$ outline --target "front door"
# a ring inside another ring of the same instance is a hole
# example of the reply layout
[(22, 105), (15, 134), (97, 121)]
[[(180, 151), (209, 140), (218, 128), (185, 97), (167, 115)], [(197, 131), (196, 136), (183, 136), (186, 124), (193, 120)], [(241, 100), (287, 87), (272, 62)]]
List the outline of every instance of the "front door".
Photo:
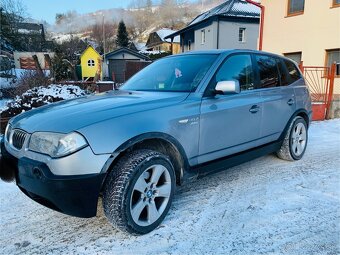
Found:
[(208, 95), (202, 99), (201, 107), (199, 152), (198, 163), (202, 163), (226, 156), (255, 147), (260, 137), (260, 130), (262, 110), (261, 93), (254, 88), (254, 74), (251, 55), (247, 54), (236, 54), (228, 57), (211, 80), (208, 90), (214, 88), (218, 81), (223, 81), (238, 80), (241, 87), (241, 93), (230, 95)]

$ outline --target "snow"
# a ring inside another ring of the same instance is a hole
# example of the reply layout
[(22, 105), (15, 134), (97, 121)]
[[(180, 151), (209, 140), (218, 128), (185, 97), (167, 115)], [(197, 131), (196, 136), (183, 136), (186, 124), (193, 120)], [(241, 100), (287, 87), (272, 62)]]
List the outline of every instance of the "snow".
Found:
[[(0, 113), (4, 112), (9, 109), (10, 114), (12, 114), (12, 112), (16, 112), (16, 109), (21, 111), (21, 110), (25, 111), (43, 105), (52, 103), (57, 101), (75, 98), (78, 97), (83, 96), (87, 93), (79, 87), (74, 85), (69, 85), (53, 84), (46, 87), (36, 87), (26, 91), (21, 96), (17, 96), (6, 105), (0, 106)], [(13, 115), (9, 115), (10, 116), (15, 116)]]
[(8, 78), (0, 77), (0, 90), (2, 89), (9, 88), (17, 86), (16, 80), (17, 81), (15, 78)]
[(23, 34), (27, 34), (38, 33), (41, 31), (32, 30), (28, 29), (24, 29), (20, 28), (22, 29), (18, 29), (18, 33)]
[(186, 185), (178, 189), (171, 210), (159, 228), (145, 236), (130, 236), (117, 231), (108, 223), (99, 204), (97, 218), (83, 219), (67, 216), (44, 207), (27, 198), (13, 183), (0, 182), (0, 237), (1, 243), (0, 254), (263, 254), (340, 254), (340, 248), (340, 135), (340, 119), (327, 121), (312, 123), (308, 148), (302, 160), (294, 162), (287, 162), (270, 155), (252, 161)]
[(146, 49), (146, 43), (142, 42), (136, 42), (134, 43), (138, 51), (142, 51)]
[(150, 51), (146, 50), (142, 50), (138, 52), (142, 54), (148, 55), (151, 54), (149, 55), (154, 54), (161, 54), (166, 52), (167, 51), (159, 50), (155, 50), (151, 51), (150, 49)]
[(7, 99), (0, 99), (0, 112), (4, 111), (3, 110), (7, 109), (6, 104), (7, 106), (7, 103), (11, 100)]
[[(170, 35), (178, 31), (174, 30), (168, 29), (166, 28), (164, 28), (162, 29), (156, 31), (156, 32), (162, 41), (172, 42), (171, 41), (171, 39), (165, 39), (165, 37)], [(180, 36), (175, 36), (173, 42), (175, 43), (179, 43), (180, 41)]]
[(84, 95), (84, 91), (77, 86), (71, 85), (57, 85), (53, 84), (55, 85), (50, 85), (47, 87), (40, 87), (34, 88), (23, 93), (23, 96), (29, 96), (33, 94), (37, 94), (39, 98), (40, 97), (49, 96), (54, 97), (58, 97), (64, 99), (70, 99)]

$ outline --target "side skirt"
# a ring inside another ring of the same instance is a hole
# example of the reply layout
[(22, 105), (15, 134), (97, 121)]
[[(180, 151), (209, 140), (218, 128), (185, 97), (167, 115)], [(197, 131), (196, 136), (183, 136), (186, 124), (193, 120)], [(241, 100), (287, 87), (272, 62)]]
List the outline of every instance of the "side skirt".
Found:
[(274, 142), (264, 145), (242, 152), (238, 153), (219, 159), (207, 162), (193, 167), (190, 171), (198, 173), (198, 178), (211, 174), (222, 171), (235, 166), (268, 154), (275, 152), (279, 150), (282, 144), (282, 140)]

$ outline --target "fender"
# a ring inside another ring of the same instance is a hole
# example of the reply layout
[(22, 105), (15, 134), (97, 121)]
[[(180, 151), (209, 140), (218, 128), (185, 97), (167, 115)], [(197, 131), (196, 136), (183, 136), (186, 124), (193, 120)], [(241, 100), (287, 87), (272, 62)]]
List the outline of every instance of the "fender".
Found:
[(180, 143), (173, 137), (167, 134), (159, 132), (149, 132), (134, 137), (125, 142), (121, 145), (112, 153), (110, 157), (104, 165), (101, 171), (101, 173), (105, 173), (108, 171), (112, 164), (119, 155), (133, 146), (137, 144), (146, 140), (155, 139), (159, 139), (169, 143), (175, 147), (178, 151), (182, 157), (183, 161), (183, 168), (181, 174), (181, 179), (190, 167), (187, 156), (184, 149)]

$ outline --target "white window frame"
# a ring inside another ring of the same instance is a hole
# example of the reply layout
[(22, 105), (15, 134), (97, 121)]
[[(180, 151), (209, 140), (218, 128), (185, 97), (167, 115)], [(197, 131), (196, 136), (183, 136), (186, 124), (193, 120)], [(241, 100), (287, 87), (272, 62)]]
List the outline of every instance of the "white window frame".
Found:
[(238, 41), (242, 43), (245, 43), (246, 41), (246, 28), (242, 27), (240, 27), (239, 30)]
[(95, 67), (95, 61), (93, 59), (89, 59), (87, 62), (87, 65), (90, 67)]
[(201, 43), (202, 45), (205, 44), (206, 40), (206, 36), (205, 29), (202, 29), (201, 32)]

